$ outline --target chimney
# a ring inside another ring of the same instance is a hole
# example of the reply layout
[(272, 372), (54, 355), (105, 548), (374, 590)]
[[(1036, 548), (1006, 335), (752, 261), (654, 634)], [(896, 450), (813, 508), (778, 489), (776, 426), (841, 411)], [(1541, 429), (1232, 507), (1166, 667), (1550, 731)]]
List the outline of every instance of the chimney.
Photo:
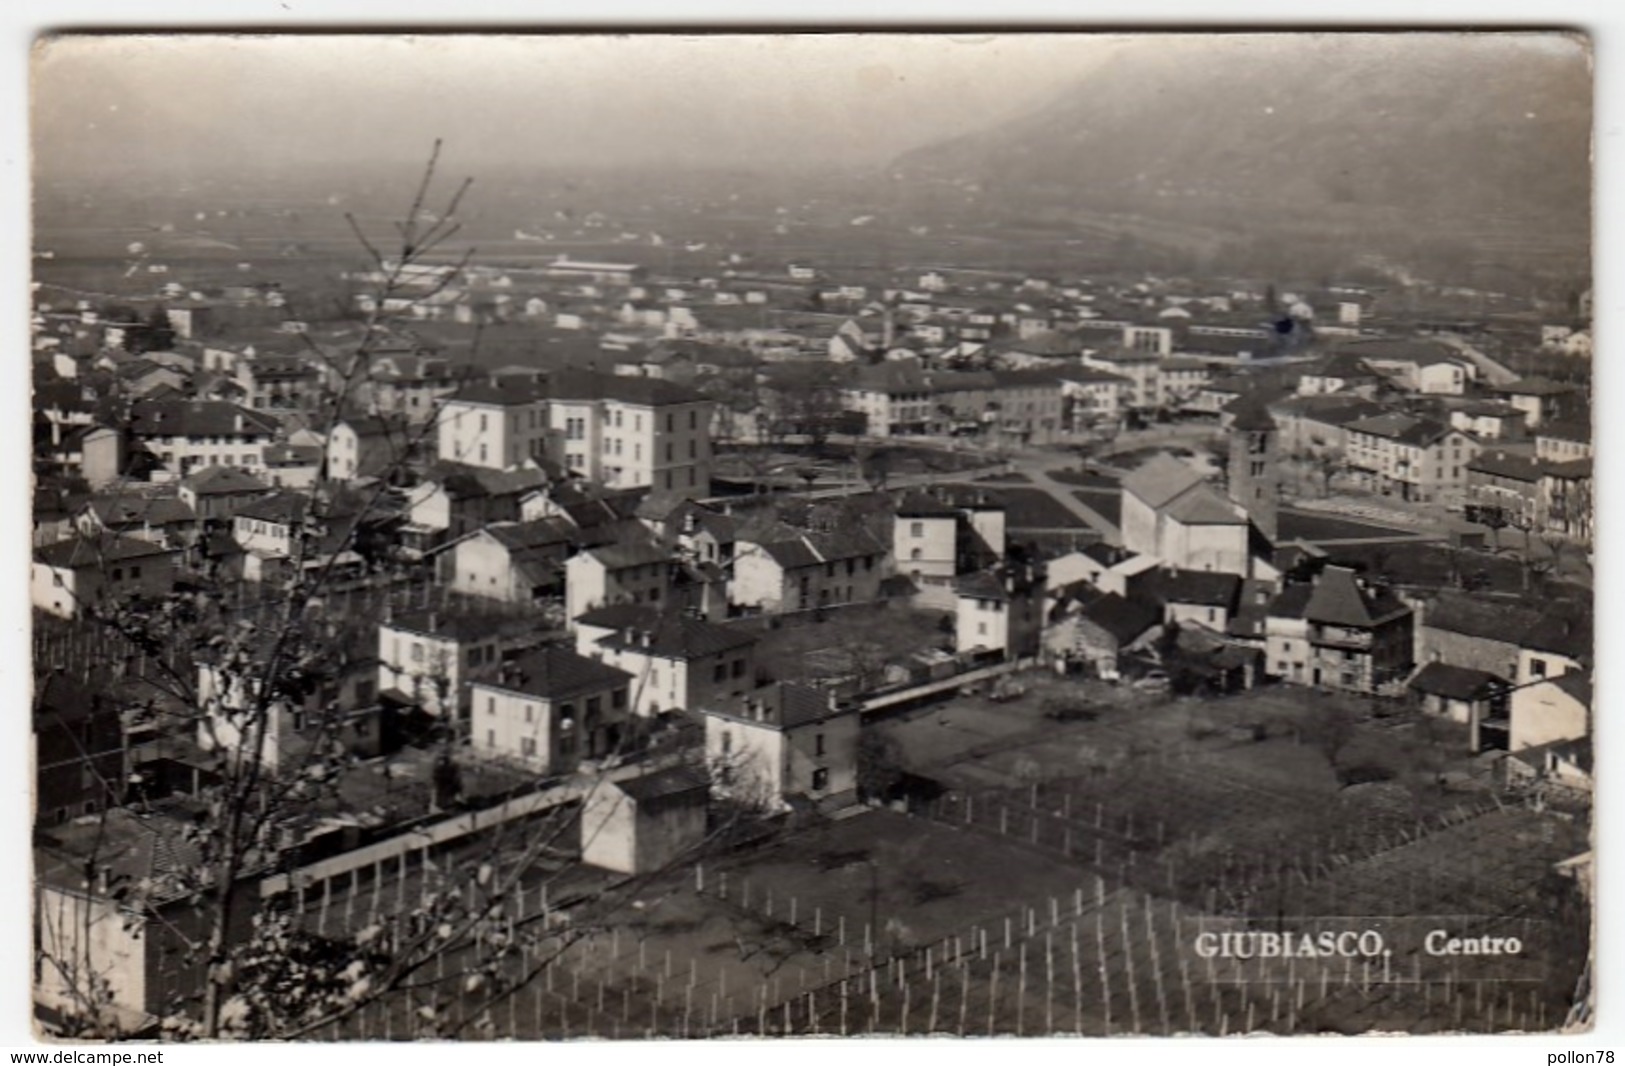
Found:
[(833, 688), (827, 691), (827, 702), (828, 708), (832, 713), (840, 709), (839, 703), (840, 703), (838, 694)]
[(234, 422), (234, 432), (241, 434), (245, 426), (241, 412), (234, 414), (233, 424)]
[(438, 634), (439, 630), (439, 619), (437, 611), (431, 610), (428, 615), (428, 629), (431, 634)]

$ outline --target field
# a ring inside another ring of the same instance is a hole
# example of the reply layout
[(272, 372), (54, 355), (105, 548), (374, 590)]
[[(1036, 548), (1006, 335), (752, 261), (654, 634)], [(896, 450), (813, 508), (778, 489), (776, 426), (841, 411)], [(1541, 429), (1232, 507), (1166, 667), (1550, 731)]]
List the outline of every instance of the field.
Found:
[[(985, 1035), (1365, 1032), (1373, 1029), (1489, 1032), (1560, 1025), (1585, 962), (1586, 911), (1552, 864), (1587, 848), (1585, 827), (1483, 792), (1443, 792), (1429, 772), (1428, 741), (1406, 718), (1363, 722), (1351, 759), (1386, 760), (1395, 777), (1383, 788), (1340, 788), (1324, 753), (1294, 731), (1312, 705), (1305, 693), (1266, 692), (1199, 704), (1026, 674), (1029, 692), (1012, 704), (965, 697), (888, 722), (914, 766), (954, 786), (910, 815), (882, 809), (805, 825), (753, 848), (695, 859), (627, 889), (636, 897), (614, 912), (574, 908), (561, 954), (536, 980), (478, 1022), (498, 1037), (928, 1034)], [(1381, 954), (1288, 959), (1216, 959), (1196, 949), (1200, 932), (1367, 930), (1380, 937)], [(1459, 935), (1519, 935), (1523, 958), (1442, 958), (1424, 951), (1426, 933), (1444, 924)], [(344, 1037), (405, 1032), (405, 1008), (397, 1002), (363, 1011)], [(1043, 715), (1046, 700), (1065, 695), (1096, 715), (1060, 723)]]
[(1095, 511), (1114, 525), (1121, 525), (1121, 492), (1115, 489), (1103, 490), (1077, 489), (1072, 494), (1085, 506)]
[[(1012, 530), (1054, 530), (1087, 529), (1086, 524), (1077, 516), (1060, 504), (1047, 492), (1041, 489), (1020, 487), (1007, 488), (1000, 487), (993, 491), (1007, 504), (1007, 527)], [(972, 487), (960, 485), (955, 488), (968, 490)]]
[(1279, 539), (1327, 540), (1340, 539), (1382, 539), (1410, 533), (1415, 531), (1357, 522), (1329, 515), (1289, 510), (1282, 510), (1279, 515), (1278, 525)]

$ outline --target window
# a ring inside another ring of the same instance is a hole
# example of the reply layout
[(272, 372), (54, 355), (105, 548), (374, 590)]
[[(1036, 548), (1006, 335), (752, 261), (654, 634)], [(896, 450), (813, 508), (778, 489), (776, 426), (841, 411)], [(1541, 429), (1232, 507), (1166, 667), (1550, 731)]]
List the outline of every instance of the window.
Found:
[(1530, 676), (1537, 678), (1543, 678), (1547, 676), (1547, 664), (1545, 660), (1537, 658), (1531, 658), (1530, 663)]
[(675, 431), (675, 417), (673, 413), (668, 413), (666, 421), (666, 431), (670, 433)]
[(123, 570), (119, 566), (112, 569), (112, 579), (116, 581), (118, 580), (122, 580), (123, 574)]
[(818, 768), (813, 771), (811, 782), (811, 789), (816, 792), (820, 792), (828, 789), (829, 771), (825, 768)]
[(697, 429), (697, 411), (691, 409), (690, 414), (689, 423), (691, 431)]
[(487, 741), (487, 747), (494, 749), (496, 746), (495, 730), (488, 730), (486, 735)]
[(977, 627), (977, 632), (979, 636), (987, 636), (987, 622), (978, 622)]
[(481, 432), (485, 432), (488, 428), (488, 415), (481, 413), (479, 420), (479, 428)]
[(523, 705), (524, 720), (527, 724), (533, 722), (534, 705), (528, 703)]
[(734, 661), (732, 665), (732, 676), (737, 679), (741, 677), (745, 674), (746, 664), (745, 659), (741, 658)]
[(497, 712), (496, 707), (496, 698), (492, 696), (488, 698), (487, 712), (488, 716), (495, 716)]
[(825, 735), (821, 733), (817, 733), (814, 739), (814, 752), (815, 756), (822, 756), (826, 754), (825, 743)]
[(693, 459), (697, 458), (697, 443), (695, 440), (691, 439), (688, 446), (689, 458)]
[(536, 741), (534, 737), (521, 737), (520, 746), (520, 752), (523, 757), (534, 757), (536, 753)]
[(724, 755), (731, 753), (732, 749), (732, 733), (726, 730), (722, 732), (720, 740), (721, 744), (721, 750)]
[(924, 536), (924, 526), (923, 522), (912, 522), (910, 528), (910, 536), (913, 538), (919, 538)]
[(415, 663), (420, 663), (424, 661), (424, 646), (419, 642), (414, 642), (411, 646), (411, 661)]
[(727, 676), (727, 665), (723, 662), (719, 662), (714, 666), (713, 677), (714, 682), (722, 682), (726, 680)]
[(611, 703), (612, 709), (618, 710), (625, 709), (627, 702), (627, 691), (624, 689), (616, 689), (611, 696)]

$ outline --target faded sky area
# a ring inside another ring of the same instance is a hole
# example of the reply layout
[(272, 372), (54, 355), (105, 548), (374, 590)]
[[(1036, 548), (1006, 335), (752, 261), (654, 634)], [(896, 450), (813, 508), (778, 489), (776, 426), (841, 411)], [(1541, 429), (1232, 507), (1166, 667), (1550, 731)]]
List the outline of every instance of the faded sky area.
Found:
[(425, 140), (442, 135), (463, 167), (588, 167), (659, 164), (677, 167), (798, 168), (876, 164), (916, 145), (970, 131), (1037, 107), (1124, 45), (1121, 38), (1047, 34), (982, 36), (808, 34), (755, 36), (315, 37), (148, 36), (55, 38), (39, 44), (34, 57), (32, 110), (37, 178), (70, 180), (116, 167), (150, 175), (182, 164), (189, 171), (250, 166), (399, 163), (420, 160)]

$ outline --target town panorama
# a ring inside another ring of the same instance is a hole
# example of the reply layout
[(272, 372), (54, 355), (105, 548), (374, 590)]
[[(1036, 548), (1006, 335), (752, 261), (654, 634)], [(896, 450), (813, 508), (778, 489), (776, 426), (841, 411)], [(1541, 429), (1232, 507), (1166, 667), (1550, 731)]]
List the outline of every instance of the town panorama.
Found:
[[(670, 163), (542, 164), (477, 152), (478, 123), (414, 130), (405, 162), (368, 162), (365, 133), (271, 163), (211, 147), (195, 122), (215, 104), (153, 109), (122, 138), (116, 107), (76, 112), (40, 57), (32, 292), (33, 1001), (44, 1039), (538, 1040), (748, 1036), (1492, 1033), (1586, 1026), (1591, 1002), (1592, 444), (1588, 61), (1576, 41), (1438, 40), (1424, 54), (1334, 35), (1263, 61), (1246, 40), (1189, 48), (1179, 66), (1131, 45), (1020, 115), (933, 140), (905, 124), (862, 166), (703, 161), (705, 123)], [(141, 167), (69, 166), (97, 122)], [(109, 53), (71, 88), (89, 98), (120, 57)], [(581, 67), (579, 93), (632, 93)], [(839, 143), (809, 103), (807, 142)]]

